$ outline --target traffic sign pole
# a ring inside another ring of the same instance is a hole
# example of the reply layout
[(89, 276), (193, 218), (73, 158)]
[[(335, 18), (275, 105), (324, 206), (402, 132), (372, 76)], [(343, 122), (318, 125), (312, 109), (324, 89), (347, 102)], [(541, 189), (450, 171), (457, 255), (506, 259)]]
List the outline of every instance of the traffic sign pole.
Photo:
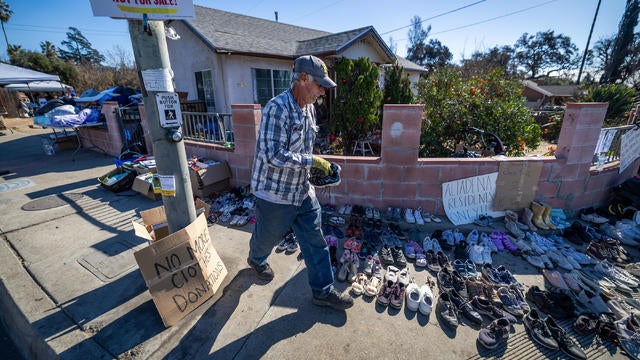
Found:
[[(190, 224), (196, 219), (196, 214), (191, 186), (184, 142), (172, 135), (179, 134), (180, 114), (179, 104), (172, 103), (172, 99), (178, 95), (174, 93), (172, 74), (165, 35), (165, 29), (163, 21), (143, 20), (128, 20), (129, 30), (138, 71), (140, 75), (145, 108), (146, 119), (150, 129), (157, 170), (159, 175), (173, 177), (175, 184), (175, 196), (162, 195), (170, 233), (176, 232)], [(159, 108), (159, 103), (163, 108), (162, 118), (166, 128), (161, 127)]]

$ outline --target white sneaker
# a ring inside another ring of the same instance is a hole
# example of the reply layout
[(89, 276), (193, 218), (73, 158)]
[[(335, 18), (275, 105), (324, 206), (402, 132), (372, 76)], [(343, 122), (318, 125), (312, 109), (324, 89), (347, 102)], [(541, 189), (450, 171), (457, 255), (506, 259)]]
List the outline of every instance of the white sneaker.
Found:
[(425, 252), (429, 250), (433, 250), (433, 242), (429, 235), (427, 235), (423, 240), (423, 249)]
[(413, 210), (411, 208), (407, 208), (406, 210), (405, 208), (405, 221), (410, 224), (414, 224), (416, 221)]
[(406, 303), (406, 308), (414, 312), (417, 311), (423, 295), (417, 285), (412, 279), (407, 287), (405, 291)]
[(475, 229), (473, 229), (467, 236), (467, 243), (470, 245), (478, 245), (479, 235), (477, 230)]
[(442, 249), (441, 246), (436, 238), (433, 238), (431, 239), (432, 243), (432, 248), (435, 254), (436, 252), (436, 254), (440, 251), (441, 253)]
[(419, 303), (419, 310), (422, 314), (427, 316), (431, 313), (433, 306), (434, 298), (433, 293), (430, 286), (426, 282), (420, 289), (421, 296), (421, 300)]
[(484, 262), (483, 254), (482, 252), (484, 248), (484, 247), (477, 245), (469, 245), (468, 248), (468, 256), (471, 261), (475, 264), (478, 265), (482, 265)]
[(487, 246), (482, 246), (482, 254), (483, 262), (488, 264), (492, 264), (491, 249)]
[(425, 223), (422, 215), (421, 208), (417, 208), (416, 210), (415, 208), (414, 215), (415, 223), (419, 225), (424, 225), (424, 223)]

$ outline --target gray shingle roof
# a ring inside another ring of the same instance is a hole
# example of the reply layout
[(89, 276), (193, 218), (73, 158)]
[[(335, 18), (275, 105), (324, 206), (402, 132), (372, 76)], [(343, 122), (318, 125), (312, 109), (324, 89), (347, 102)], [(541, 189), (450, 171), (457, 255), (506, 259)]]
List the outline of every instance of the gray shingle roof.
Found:
[[(309, 54), (321, 55), (337, 53), (354, 41), (370, 36), (379, 44), (381, 49), (385, 52), (392, 62), (395, 57), (372, 26), (363, 27), (338, 33), (333, 33), (297, 26), (282, 23), (205, 7), (194, 5), (196, 18), (185, 22), (199, 36), (217, 52), (230, 52), (292, 58), (302, 55)], [(408, 70), (424, 71), (423, 67), (398, 56), (398, 63)]]
[(294, 57), (297, 53), (298, 42), (329, 35), (332, 33), (257, 18), (194, 5), (196, 18), (186, 22), (218, 51), (223, 52), (227, 51), (245, 53), (263, 54), (268, 55)]

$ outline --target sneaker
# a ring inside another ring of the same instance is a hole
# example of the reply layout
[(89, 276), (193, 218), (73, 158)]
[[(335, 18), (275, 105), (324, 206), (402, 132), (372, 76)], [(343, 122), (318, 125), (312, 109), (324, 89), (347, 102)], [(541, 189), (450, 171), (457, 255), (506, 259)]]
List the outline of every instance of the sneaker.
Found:
[(623, 321), (616, 321), (616, 326), (618, 341), (627, 354), (631, 357), (635, 359), (640, 359), (640, 342), (638, 339), (638, 331), (630, 329)]
[(247, 257), (247, 262), (256, 272), (259, 279), (266, 280), (272, 280), (274, 277), (274, 272), (266, 261), (263, 265), (258, 265), (254, 263), (248, 258)]
[(392, 253), (390, 248), (385, 244), (386, 245), (383, 245), (379, 253), (380, 261), (383, 266), (393, 265), (394, 261)]
[(295, 235), (292, 234), (290, 237), (290, 240), (285, 251), (285, 252), (289, 254), (297, 251), (299, 247)]
[(329, 175), (325, 175), (322, 171), (316, 168), (312, 168), (309, 180), (312, 185), (317, 188), (322, 188), (327, 187), (338, 186), (341, 182), (340, 173), (342, 168), (337, 164), (331, 162), (331, 172)]
[(518, 321), (516, 317), (503, 310), (496, 307), (491, 301), (479, 296), (474, 296), (470, 303), (477, 312), (490, 318), (494, 320), (501, 318), (507, 319), (510, 323), (514, 324)]
[(442, 232), (442, 240), (443, 238), (445, 244), (450, 248), (452, 248), (454, 247), (456, 243), (455, 239), (454, 234), (451, 230), (446, 230)]
[(348, 295), (343, 293), (339, 293), (336, 289), (332, 289), (326, 296), (322, 297), (318, 297), (314, 296), (312, 300), (313, 304), (320, 306), (326, 306), (331, 307), (338, 310), (344, 310), (349, 308), (353, 306), (353, 299)]
[(418, 310), (424, 315), (428, 316), (432, 311), (434, 299), (432, 288), (433, 283), (429, 278), (426, 283), (420, 288), (421, 299), (420, 300)]
[(442, 292), (438, 298), (438, 302), (436, 308), (436, 313), (440, 318), (444, 325), (450, 328), (457, 328), (458, 324), (459, 324), (457, 315), (456, 314), (456, 309), (454, 305), (451, 300), (448, 292)]
[(439, 264), (437, 255), (432, 251), (434, 250), (428, 250), (425, 254), (428, 269), (436, 273), (440, 271), (441, 269), (440, 264)]
[(407, 208), (404, 213), (405, 215), (405, 221), (410, 224), (415, 224), (416, 222), (416, 218), (415, 218), (413, 209), (409, 208)]
[(507, 319), (503, 318), (499, 318), (490, 323), (487, 327), (480, 330), (478, 336), (478, 342), (483, 346), (488, 349), (493, 349), (497, 347), (500, 343), (508, 341), (509, 334), (511, 323)]
[(581, 335), (588, 335), (594, 333), (597, 325), (598, 317), (595, 313), (586, 313), (578, 316), (573, 325), (574, 330)]
[(425, 222), (423, 217), (422, 214), (421, 208), (418, 208), (414, 210), (414, 214), (413, 214), (415, 222), (418, 225), (424, 225)]
[(541, 345), (550, 349), (556, 350), (560, 347), (557, 342), (553, 337), (545, 322), (541, 317), (539, 313), (536, 309), (531, 309), (531, 311), (525, 315), (523, 321), (525, 328), (534, 341)]
[(467, 236), (466, 240), (469, 245), (478, 245), (479, 238), (479, 234), (477, 230), (475, 229), (473, 229)]
[(427, 259), (425, 254), (423, 253), (419, 253), (417, 254), (416, 255), (415, 266), (418, 267), (423, 268), (427, 266)]
[(412, 279), (407, 287), (405, 292), (406, 300), (406, 305), (407, 309), (415, 313), (418, 309), (423, 296), (417, 284)]
[(460, 294), (454, 289), (449, 292), (449, 297), (451, 301), (462, 314), (466, 318), (474, 324), (478, 325), (482, 324), (482, 316), (476, 311), (474, 309), (468, 302), (464, 300)]
[(397, 280), (393, 287), (391, 297), (388, 305), (395, 309), (401, 309), (405, 299), (405, 295), (406, 289), (410, 283), (409, 274), (409, 268), (402, 268), (398, 274)]
[(391, 249), (391, 253), (394, 261), (394, 263), (397, 267), (402, 268), (406, 267), (407, 263), (407, 261), (401, 248), (397, 247), (395, 247)]
[(483, 254), (482, 252), (484, 248), (484, 247), (477, 245), (469, 245), (468, 248), (468, 259), (477, 265), (482, 265), (484, 262)]
[(555, 340), (561, 350), (571, 358), (578, 360), (586, 360), (586, 355), (573, 339), (571, 339), (567, 333), (563, 328), (559, 326), (553, 318), (549, 316), (545, 319), (545, 323), (551, 334), (553, 339)]
[(524, 312), (517, 301), (516, 301), (515, 297), (512, 293), (508, 291), (508, 288), (504, 287), (500, 287), (498, 290), (498, 295), (505, 311), (506, 311), (517, 317), (522, 317), (524, 314)]

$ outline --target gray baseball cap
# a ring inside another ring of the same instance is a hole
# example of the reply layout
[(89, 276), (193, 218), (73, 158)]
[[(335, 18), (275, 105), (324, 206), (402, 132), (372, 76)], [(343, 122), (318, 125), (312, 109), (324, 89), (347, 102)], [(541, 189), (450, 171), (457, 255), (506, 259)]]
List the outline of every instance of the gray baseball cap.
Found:
[(336, 83), (328, 76), (328, 71), (326, 66), (324, 62), (320, 59), (314, 56), (310, 55), (306, 55), (298, 58), (294, 61), (294, 70), (292, 71), (299, 73), (303, 72), (314, 77), (314, 80), (323, 86), (327, 88), (331, 88), (336, 87)]

